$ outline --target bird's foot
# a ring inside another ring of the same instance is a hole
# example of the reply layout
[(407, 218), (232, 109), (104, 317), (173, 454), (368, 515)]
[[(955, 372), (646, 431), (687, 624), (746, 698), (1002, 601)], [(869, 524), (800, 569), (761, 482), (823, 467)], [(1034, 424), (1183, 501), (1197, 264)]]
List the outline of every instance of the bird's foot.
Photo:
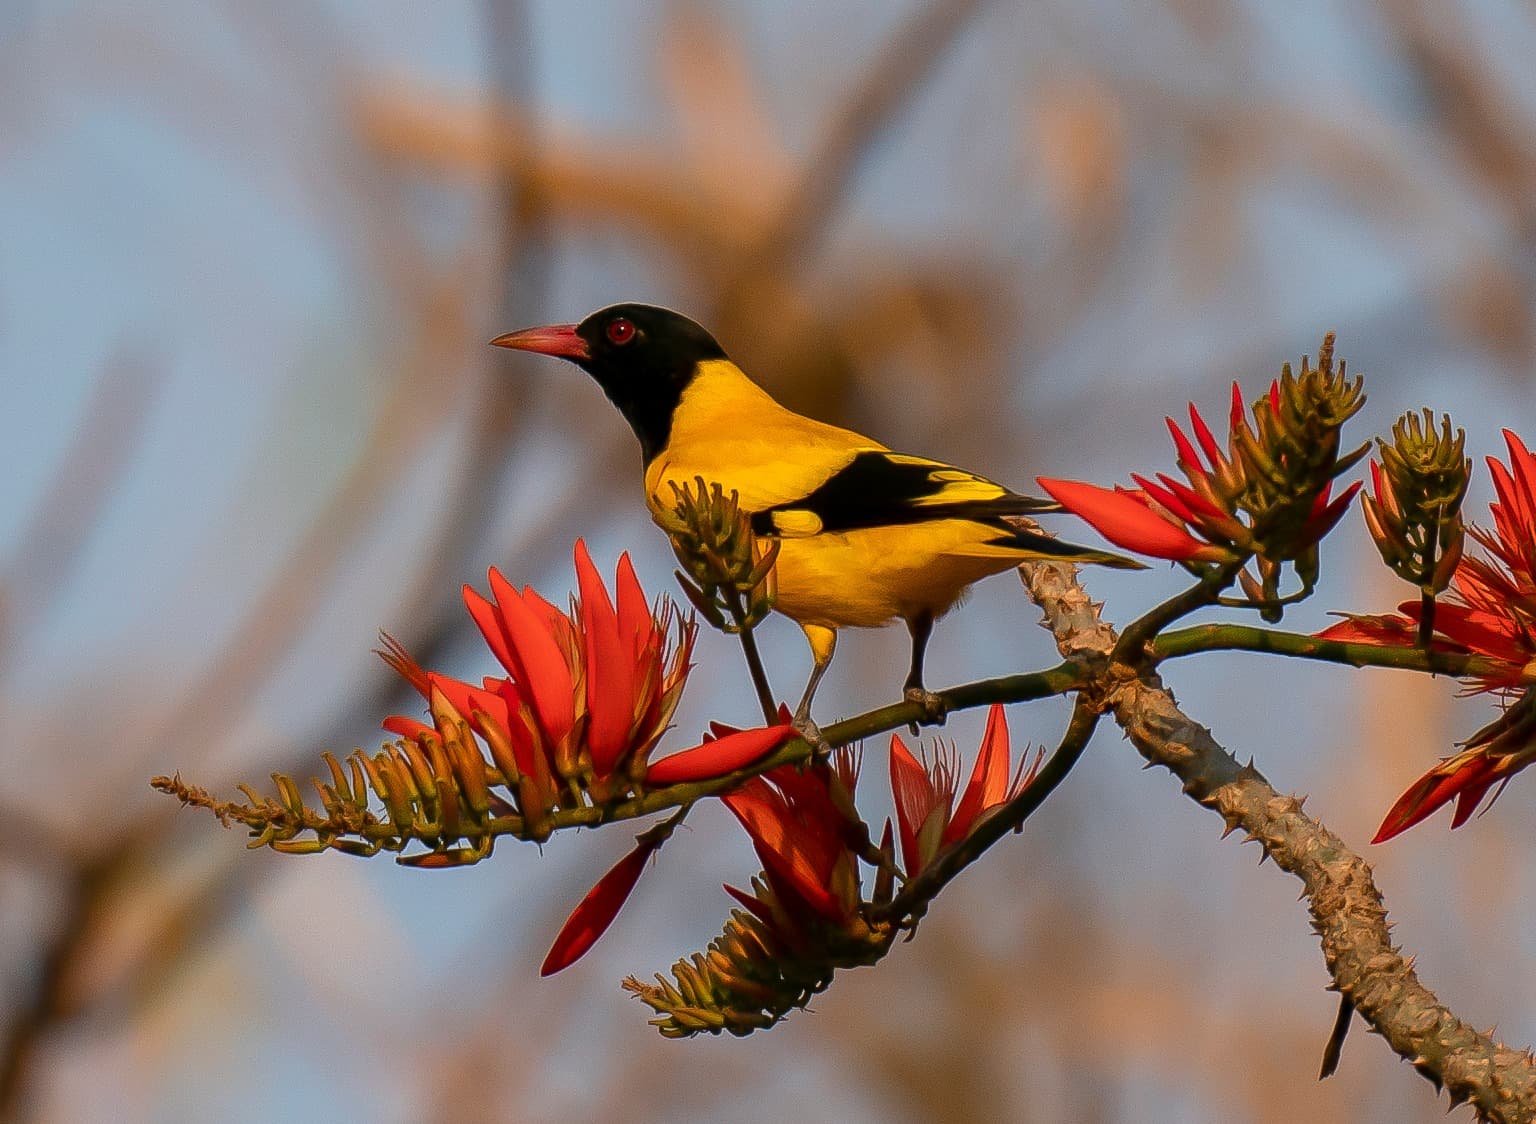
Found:
[(830, 755), (830, 748), (826, 742), (818, 726), (811, 718), (807, 707), (803, 707), (796, 712), (791, 721), (791, 727), (812, 746), (813, 750), (819, 755)]
[(904, 691), (904, 701), (918, 705), (923, 710), (920, 719), (911, 724), (912, 734), (917, 735), (919, 725), (944, 725), (947, 713), (947, 707), (942, 696), (921, 687), (908, 686)]

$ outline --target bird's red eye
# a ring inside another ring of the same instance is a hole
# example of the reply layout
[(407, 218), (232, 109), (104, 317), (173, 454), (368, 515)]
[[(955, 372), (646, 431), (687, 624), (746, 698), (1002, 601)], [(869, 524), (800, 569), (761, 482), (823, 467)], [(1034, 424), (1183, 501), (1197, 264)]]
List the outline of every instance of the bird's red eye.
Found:
[(633, 322), (627, 318), (619, 317), (609, 322), (606, 328), (606, 336), (610, 343), (621, 346), (630, 342), (636, 336), (636, 328)]

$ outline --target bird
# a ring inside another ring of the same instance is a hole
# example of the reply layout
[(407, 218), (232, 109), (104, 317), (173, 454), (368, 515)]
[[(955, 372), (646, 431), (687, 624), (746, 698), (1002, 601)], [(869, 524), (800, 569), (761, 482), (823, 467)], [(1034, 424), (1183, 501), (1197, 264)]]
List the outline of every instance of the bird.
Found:
[(500, 335), (492, 345), (567, 359), (587, 371), (629, 424), (640, 444), (646, 504), (654, 521), (665, 530), (679, 489), (699, 479), (735, 493), (756, 534), (778, 539), (774, 609), (798, 623), (810, 645), (813, 667), (794, 717), (797, 727), (813, 729), (810, 706), (835, 651), (839, 629), (883, 627), (901, 619), (911, 636), (911, 657), (902, 697), (921, 706), (927, 721), (943, 721), (942, 699), (924, 688), (924, 655), (935, 622), (960, 601), (974, 582), (1034, 558), (1138, 568), (1143, 564), (1116, 554), (1066, 543), (1008, 520), (1062, 510), (1055, 502), (1029, 497), (943, 461), (897, 452), (867, 436), (796, 413), (782, 405), (744, 373), (706, 329), (680, 313), (651, 305), (626, 303), (601, 308), (578, 323), (540, 326)]

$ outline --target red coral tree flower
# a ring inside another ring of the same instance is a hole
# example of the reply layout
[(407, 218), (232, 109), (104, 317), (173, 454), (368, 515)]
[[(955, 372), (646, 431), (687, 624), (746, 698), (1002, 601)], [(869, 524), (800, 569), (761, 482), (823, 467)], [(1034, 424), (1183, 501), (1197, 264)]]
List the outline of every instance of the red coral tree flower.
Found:
[(1128, 489), (1118, 486), (1112, 489), (1084, 482), (1038, 477), (1039, 486), (1071, 513), (1085, 520), (1110, 542), (1134, 553), (1181, 562), (1211, 562), (1227, 560), (1231, 555), (1224, 548), (1190, 535), (1183, 516), (1165, 505), (1155, 505), (1149, 491)]
[[(1483, 656), (1492, 664), (1466, 679), (1471, 690), (1495, 692), (1513, 699), (1504, 715), (1469, 738), (1463, 750), (1431, 769), (1403, 794), (1386, 816), (1373, 842), (1386, 841), (1454, 801), (1453, 829), (1466, 822), (1491, 789), (1536, 759), (1536, 720), (1531, 682), (1536, 675), (1536, 458), (1513, 432), (1504, 430), (1510, 464), (1487, 458), (1498, 499), (1489, 507), (1495, 523), (1491, 531), (1472, 527), (1468, 532), (1485, 550), (1486, 557), (1462, 557), (1447, 592), (1435, 606), (1433, 647)], [(1404, 601), (1395, 615), (1351, 616), (1319, 634), (1324, 639), (1392, 646), (1413, 646), (1422, 612), (1420, 601)]]
[(936, 746), (932, 764), (922, 763), (896, 734), (891, 737), (890, 772), (903, 864), (908, 876), (914, 876), (931, 863), (940, 850), (968, 837), (986, 812), (1016, 797), (1035, 779), (1042, 758), (1038, 752), (1026, 769), (1023, 759), (1016, 774), (1012, 769), (1006, 713), (1001, 705), (993, 703), (974, 767), (957, 806), (955, 802), (960, 762), (952, 747)]
[[(490, 747), (502, 772), (520, 778), (523, 798), (546, 812), (562, 798), (563, 781), (575, 780), (599, 804), (626, 793), (644, 774), (648, 757), (669, 724), (686, 681), (696, 628), (691, 618), (681, 619), (670, 599), (650, 606), (627, 554), (620, 555), (615, 583), (616, 597), (611, 597), (582, 540), (576, 541), (575, 564), (580, 594), (568, 612), (559, 610), (530, 587), (518, 590), (493, 567), (489, 572), (490, 599), (466, 585), (463, 594), (470, 614), (507, 676), (485, 678), (480, 686), (419, 667), (399, 645), (387, 638), (384, 657), (429, 700), (433, 689), (440, 691)], [(420, 735), (424, 729), (412, 719), (394, 717), (384, 727), (407, 738)]]
[[(1319, 371), (1305, 369), (1299, 382), (1286, 373), (1252, 408), (1252, 426), (1238, 384), (1233, 385), (1229, 435), (1225, 451), (1194, 404), (1188, 406), (1191, 439), (1172, 417), (1165, 418), (1185, 480), (1161, 472), (1154, 478), (1132, 474), (1138, 490), (1037, 477), (1037, 484), (1067, 509), (1090, 523), (1111, 542), (1133, 552), (1189, 564), (1229, 562), (1259, 550), (1287, 559), (1301, 557), (1340, 521), (1360, 486), (1354, 483), (1337, 498), (1331, 498), (1331, 477), (1345, 470), (1359, 453), (1336, 459), (1337, 425), (1357, 407), (1350, 404), (1334, 422), (1309, 415), (1333, 396), (1352, 400), (1349, 388), (1321, 381)], [(1315, 464), (1299, 452), (1317, 453), (1314, 447), (1332, 450)], [(1284, 478), (1284, 486), (1276, 493), (1275, 473)], [(1289, 513), (1297, 503), (1306, 509), (1295, 517)], [(1245, 511), (1251, 522), (1238, 518)]]
[(852, 810), (852, 795), (858, 769), (852, 755), (842, 751), (834, 756), (835, 766), (815, 762), (802, 768), (780, 765), (721, 798), (747, 832), (762, 864), (768, 894), (755, 897), (727, 885), (727, 891), (792, 947), (802, 947), (828, 927), (861, 936), (867, 929), (859, 913), (861, 905), (857, 845), (864, 826)]

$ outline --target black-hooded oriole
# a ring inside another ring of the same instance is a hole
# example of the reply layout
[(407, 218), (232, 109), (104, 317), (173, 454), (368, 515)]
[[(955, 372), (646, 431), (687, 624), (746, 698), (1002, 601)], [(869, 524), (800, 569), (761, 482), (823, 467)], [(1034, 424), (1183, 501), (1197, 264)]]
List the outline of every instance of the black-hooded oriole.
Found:
[(924, 651), (934, 622), (957, 603), (971, 583), (1035, 557), (1134, 568), (1140, 564), (1110, 553), (1064, 543), (1005, 521), (1059, 509), (1053, 503), (1018, 494), (975, 474), (935, 460), (898, 453), (864, 435), (797, 414), (781, 405), (746, 376), (705, 329), (677, 312), (640, 304), (618, 304), (593, 313), (579, 324), (536, 327), (499, 336), (494, 345), (566, 358), (588, 371), (629, 423), (641, 445), (647, 503), (653, 517), (664, 529), (679, 487), (700, 477), (738, 495), (756, 533), (780, 538), (775, 608), (802, 626), (815, 663), (796, 716), (804, 721), (841, 627), (877, 627), (902, 619), (913, 643), (906, 697), (932, 703), (923, 686)]

